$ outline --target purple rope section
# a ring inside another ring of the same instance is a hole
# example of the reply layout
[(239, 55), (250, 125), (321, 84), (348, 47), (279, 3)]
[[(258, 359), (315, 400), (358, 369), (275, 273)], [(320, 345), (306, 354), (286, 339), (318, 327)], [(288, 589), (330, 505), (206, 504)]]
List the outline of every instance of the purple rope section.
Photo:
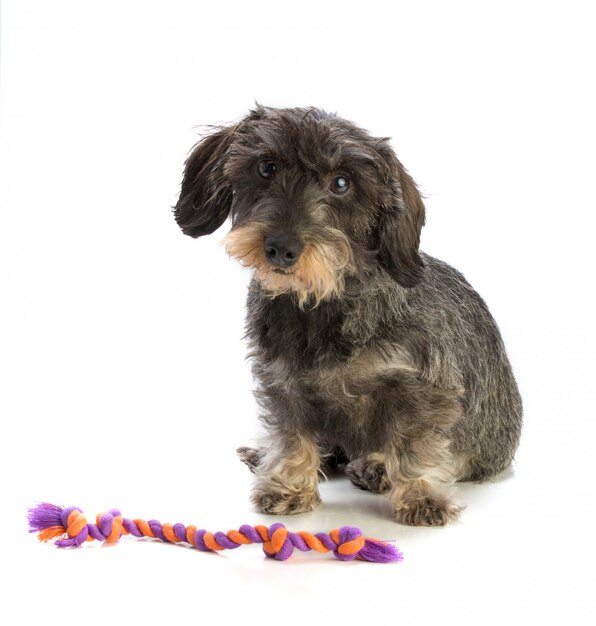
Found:
[(295, 549), (304, 552), (312, 550), (320, 552), (332, 552), (337, 559), (347, 561), (356, 559), (383, 563), (401, 561), (403, 557), (400, 551), (389, 543), (362, 536), (359, 528), (346, 526), (324, 533), (311, 534), (304, 532), (297, 533), (288, 531), (283, 524), (275, 523), (268, 527), (243, 525), (236, 531), (210, 533), (206, 530), (180, 524), (163, 524), (156, 520), (127, 519), (122, 517), (119, 509), (112, 509), (97, 516), (95, 524), (88, 522), (78, 507), (61, 507), (47, 503), (42, 503), (28, 510), (29, 532), (38, 532), (40, 541), (54, 540), (57, 547), (78, 547), (86, 541), (94, 540), (112, 543), (118, 541), (123, 534), (130, 534), (136, 537), (149, 537), (172, 543), (184, 542), (202, 551), (220, 551), (226, 549), (235, 549), (244, 544), (261, 543), (267, 557), (283, 561), (289, 558)]

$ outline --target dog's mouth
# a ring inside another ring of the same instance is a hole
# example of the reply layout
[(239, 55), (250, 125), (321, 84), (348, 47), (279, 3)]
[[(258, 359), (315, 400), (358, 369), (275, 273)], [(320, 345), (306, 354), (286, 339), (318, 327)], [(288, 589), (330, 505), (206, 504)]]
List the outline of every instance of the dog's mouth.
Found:
[(269, 270), (277, 274), (285, 275), (287, 276), (292, 274), (293, 273), (291, 270), (278, 267), (274, 267)]

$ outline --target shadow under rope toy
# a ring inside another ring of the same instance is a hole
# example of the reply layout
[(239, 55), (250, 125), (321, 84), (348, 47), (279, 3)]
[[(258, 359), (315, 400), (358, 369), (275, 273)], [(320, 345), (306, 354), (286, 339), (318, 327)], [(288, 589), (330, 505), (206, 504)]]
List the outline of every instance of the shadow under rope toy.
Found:
[(28, 511), (30, 532), (38, 532), (38, 539), (44, 542), (55, 540), (55, 545), (62, 548), (79, 546), (85, 542), (94, 540), (115, 543), (122, 535), (130, 534), (136, 537), (148, 537), (171, 543), (185, 543), (202, 551), (220, 551), (226, 549), (233, 549), (245, 544), (262, 543), (266, 556), (282, 561), (289, 558), (295, 548), (301, 551), (333, 552), (336, 558), (343, 561), (358, 560), (383, 563), (401, 561), (403, 557), (400, 551), (389, 543), (368, 537), (363, 537), (359, 528), (344, 526), (326, 533), (290, 532), (279, 522), (268, 527), (263, 525), (243, 525), (237, 530), (211, 533), (193, 526), (163, 524), (155, 520), (125, 519), (116, 508), (97, 515), (95, 524), (88, 523), (81, 510), (75, 507), (61, 507), (47, 503), (41, 503)]

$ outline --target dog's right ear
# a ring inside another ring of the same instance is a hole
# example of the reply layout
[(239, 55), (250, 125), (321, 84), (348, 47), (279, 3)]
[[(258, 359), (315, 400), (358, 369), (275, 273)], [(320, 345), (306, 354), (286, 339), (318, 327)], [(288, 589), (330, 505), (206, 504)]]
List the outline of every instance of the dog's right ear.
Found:
[(398, 159), (386, 139), (381, 139), (377, 145), (385, 166), (382, 170), (390, 193), (379, 222), (378, 232), (379, 242), (378, 256), (381, 263), (387, 271), (398, 283), (407, 288), (417, 285), (425, 274), (425, 265), (419, 251), (420, 233), (425, 220), (425, 209), (423, 201), (415, 183)]
[(174, 216), (183, 233), (194, 238), (212, 233), (223, 224), (229, 214), (232, 200), (232, 189), (224, 174), (224, 167), (228, 150), (231, 144), (236, 126), (222, 128), (207, 136), (195, 146), (185, 163), (185, 167), (179, 200), (174, 208)]

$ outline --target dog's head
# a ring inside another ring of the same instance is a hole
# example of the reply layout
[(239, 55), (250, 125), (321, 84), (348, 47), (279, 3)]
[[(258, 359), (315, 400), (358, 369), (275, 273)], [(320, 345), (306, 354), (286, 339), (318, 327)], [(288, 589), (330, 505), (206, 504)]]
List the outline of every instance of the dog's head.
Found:
[(319, 109), (276, 109), (259, 106), (237, 125), (217, 129), (196, 145), (186, 162), (180, 197), (175, 209), (175, 218), (185, 234), (196, 237), (212, 233), (230, 216), (233, 226), (224, 241), (230, 255), (255, 271), (255, 277), (271, 296), (294, 291), (300, 304), (342, 295), (347, 280), (365, 285), (373, 272), (385, 271), (404, 287), (415, 286), (423, 276), (424, 265), (418, 251), (420, 233), (424, 220), (424, 206), (414, 182), (399, 161), (385, 138), (375, 138), (353, 124)]

